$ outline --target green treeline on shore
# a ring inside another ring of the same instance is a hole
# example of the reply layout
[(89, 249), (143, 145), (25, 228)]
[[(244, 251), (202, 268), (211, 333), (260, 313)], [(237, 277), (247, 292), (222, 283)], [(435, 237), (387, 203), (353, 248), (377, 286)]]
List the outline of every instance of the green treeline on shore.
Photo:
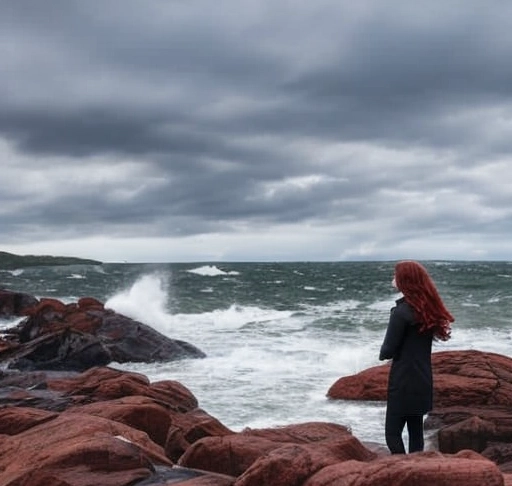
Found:
[(0, 251), (0, 269), (10, 270), (27, 267), (40, 266), (72, 265), (77, 264), (95, 264), (100, 265), (102, 262), (90, 259), (85, 259), (74, 257), (51, 256), (47, 255), (18, 255)]

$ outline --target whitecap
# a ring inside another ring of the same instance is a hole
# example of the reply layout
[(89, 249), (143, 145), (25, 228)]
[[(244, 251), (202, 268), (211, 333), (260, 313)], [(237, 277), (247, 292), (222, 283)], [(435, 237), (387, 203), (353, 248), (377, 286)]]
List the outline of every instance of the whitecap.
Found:
[(239, 275), (239, 272), (234, 271), (226, 272), (213, 265), (202, 266), (194, 269), (187, 270), (188, 272), (204, 276), (208, 276), (229, 275)]
[(24, 269), (17, 269), (13, 270), (8, 270), (7, 272), (14, 276), (19, 276), (23, 274), (24, 273)]

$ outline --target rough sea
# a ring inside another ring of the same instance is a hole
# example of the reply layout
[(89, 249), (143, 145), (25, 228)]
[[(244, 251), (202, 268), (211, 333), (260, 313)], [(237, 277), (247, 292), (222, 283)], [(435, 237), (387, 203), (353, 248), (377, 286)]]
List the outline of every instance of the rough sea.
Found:
[[(390, 309), (399, 295), (391, 287), (394, 262), (305, 263), (255, 263), (105, 264), (98, 266), (37, 267), (10, 271), (0, 270), (0, 287), (25, 292), (38, 297), (53, 297), (70, 304), (87, 295), (99, 299), (109, 308), (147, 324), (169, 337), (188, 341), (207, 353), (207, 358), (153, 364), (113, 363), (113, 367), (143, 373), (152, 381), (167, 379), (178, 380), (193, 392), (202, 408), (236, 432), (248, 427), (255, 428), (313, 421), (329, 421), (349, 426), (360, 440), (383, 443), (384, 403), (335, 401), (326, 398), (327, 389), (339, 378), (379, 364), (378, 353), (385, 331)], [(472, 262), (424, 261), (447, 306), (456, 318), (450, 342), (434, 344), (434, 351), (472, 349), (494, 352), (512, 356), (512, 262)], [(0, 328), (11, 326), (19, 320), (0, 321)]]

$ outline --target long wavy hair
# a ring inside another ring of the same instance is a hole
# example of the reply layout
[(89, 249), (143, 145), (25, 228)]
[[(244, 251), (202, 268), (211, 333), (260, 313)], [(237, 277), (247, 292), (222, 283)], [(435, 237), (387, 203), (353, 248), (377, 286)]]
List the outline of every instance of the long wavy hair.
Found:
[(445, 306), (432, 279), (423, 265), (415, 261), (401, 261), (396, 264), (395, 269), (395, 280), (397, 288), (403, 293), (406, 302), (410, 304), (415, 312), (415, 316), (420, 324), (420, 332), (432, 331), (435, 339), (445, 341), (449, 339), (451, 334), (451, 324), (455, 319)]

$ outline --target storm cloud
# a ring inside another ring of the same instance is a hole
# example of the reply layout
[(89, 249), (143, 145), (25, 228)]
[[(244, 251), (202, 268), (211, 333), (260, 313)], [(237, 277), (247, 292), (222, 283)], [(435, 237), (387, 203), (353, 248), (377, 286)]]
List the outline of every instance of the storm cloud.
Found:
[(404, 0), (351, 2), (344, 0), (291, 1), (251, 0), (90, 0), (4, 0), (0, 5), (0, 51), (3, 65), (0, 80), (0, 162), (2, 171), (0, 199), (0, 249), (20, 253), (52, 253), (91, 257), (106, 261), (325, 260), (380, 259), (510, 259), (509, 242), (512, 235), (512, 49), (512, 5), (502, 1), (452, 0), (418, 4)]

